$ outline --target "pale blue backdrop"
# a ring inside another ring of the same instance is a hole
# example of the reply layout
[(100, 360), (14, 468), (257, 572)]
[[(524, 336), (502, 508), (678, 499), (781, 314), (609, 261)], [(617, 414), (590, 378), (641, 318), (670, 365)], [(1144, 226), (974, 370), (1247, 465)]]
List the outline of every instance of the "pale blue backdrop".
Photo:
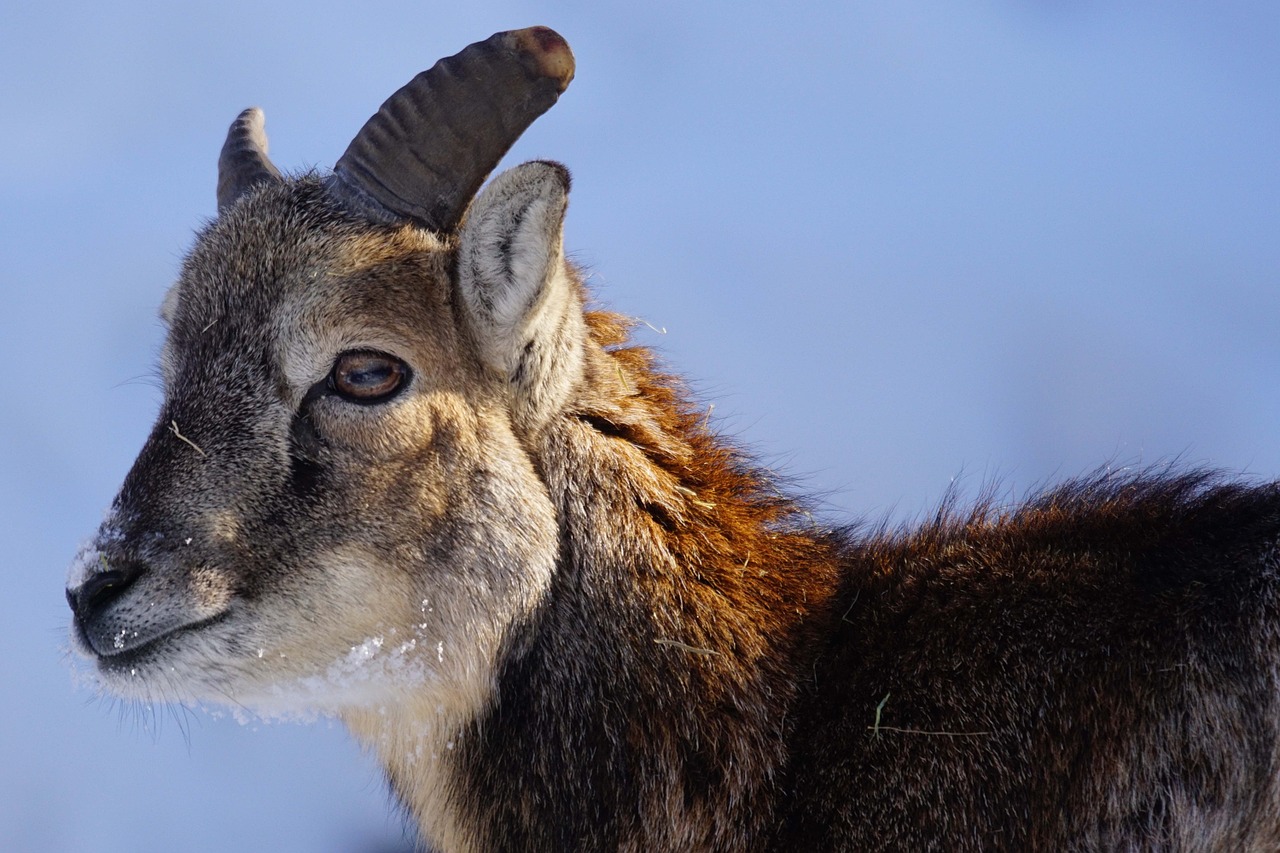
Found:
[(18, 851), (394, 851), (407, 843), (377, 770), (336, 725), (244, 724), (208, 713), (116, 705), (76, 686), (66, 661), (65, 564), (97, 522), (148, 430), (160, 394), (150, 376), (161, 333), (154, 311), (200, 221), (214, 214), (215, 159), (227, 124), (246, 105), (265, 107), (275, 160), (285, 168), (328, 167), (383, 97), (438, 58), (497, 30), (543, 23), (561, 30), (578, 56), (578, 77), (559, 105), (526, 136), (509, 158), (555, 157), (575, 172), (567, 241), (603, 301), (666, 331), (643, 331), (711, 402), (722, 425), (824, 500), (831, 517), (917, 518), (957, 479), (969, 495), (995, 479), (1012, 495), (1091, 468), (1185, 460), (1273, 478), (1280, 472), (1280, 7), (1273, 2), (772, 2), (410, 2), (7, 3), (0, 11), (0, 532), (6, 551), (0, 617), (0, 849)]

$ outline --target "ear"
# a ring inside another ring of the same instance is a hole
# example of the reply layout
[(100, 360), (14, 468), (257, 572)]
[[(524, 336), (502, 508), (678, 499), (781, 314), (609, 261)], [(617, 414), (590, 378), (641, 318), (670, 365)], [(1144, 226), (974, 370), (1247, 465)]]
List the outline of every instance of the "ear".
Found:
[(570, 180), (568, 170), (557, 163), (534, 161), (501, 173), (479, 194), (460, 231), (458, 277), (464, 312), (483, 361), (510, 384), (518, 425), (535, 429), (562, 408), (582, 375), (586, 332), (578, 282), (563, 260), (562, 230)]

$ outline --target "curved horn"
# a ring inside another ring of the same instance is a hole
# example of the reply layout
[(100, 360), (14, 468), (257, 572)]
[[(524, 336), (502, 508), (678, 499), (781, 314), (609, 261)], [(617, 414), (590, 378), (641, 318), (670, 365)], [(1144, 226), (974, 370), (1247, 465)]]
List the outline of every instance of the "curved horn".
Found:
[(267, 156), (267, 139), (264, 128), (264, 115), (261, 109), (254, 107), (243, 111), (231, 125), (219, 158), (219, 172), (217, 188), (218, 209), (221, 213), (251, 188), (260, 182), (282, 180), (280, 173)]
[(536, 27), (499, 33), (435, 64), (392, 95), (361, 129), (335, 166), (331, 190), (349, 207), (374, 220), (386, 223), (408, 218), (440, 233), (453, 230), (487, 175), (530, 123), (552, 106), (574, 77), (574, 59), (566, 41), (549, 27)]

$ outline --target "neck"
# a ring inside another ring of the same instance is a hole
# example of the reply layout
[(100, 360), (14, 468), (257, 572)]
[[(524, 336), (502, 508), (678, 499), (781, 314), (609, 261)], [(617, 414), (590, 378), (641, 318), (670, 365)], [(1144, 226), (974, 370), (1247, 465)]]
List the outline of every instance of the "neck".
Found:
[(537, 465), (557, 508), (563, 545), (547, 597), (510, 637), (498, 674), (494, 701), (460, 741), (460, 802), (488, 848), (571, 849), (630, 846), (640, 849), (747, 849), (760, 843), (773, 809), (776, 785), (787, 768), (788, 710), (799, 679), (808, 677), (812, 644), (804, 641), (815, 619), (826, 615), (835, 580), (833, 549), (802, 514), (706, 430), (706, 416), (688, 409), (662, 377), (650, 372), (644, 352), (613, 350), (593, 372), (595, 381), (618, 386), (544, 434), (535, 450)]

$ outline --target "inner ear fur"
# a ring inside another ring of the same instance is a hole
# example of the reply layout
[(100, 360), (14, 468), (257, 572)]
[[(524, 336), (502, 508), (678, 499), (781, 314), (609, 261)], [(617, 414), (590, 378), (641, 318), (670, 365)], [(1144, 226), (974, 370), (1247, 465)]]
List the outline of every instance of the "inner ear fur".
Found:
[(535, 160), (499, 174), (476, 198), (461, 229), (459, 239), (459, 287), (466, 318), (484, 363), (509, 383), (517, 419), (534, 428), (560, 409), (581, 377), (586, 331), (578, 285), (564, 258), (562, 235), (570, 181), (568, 170), (556, 163)]

